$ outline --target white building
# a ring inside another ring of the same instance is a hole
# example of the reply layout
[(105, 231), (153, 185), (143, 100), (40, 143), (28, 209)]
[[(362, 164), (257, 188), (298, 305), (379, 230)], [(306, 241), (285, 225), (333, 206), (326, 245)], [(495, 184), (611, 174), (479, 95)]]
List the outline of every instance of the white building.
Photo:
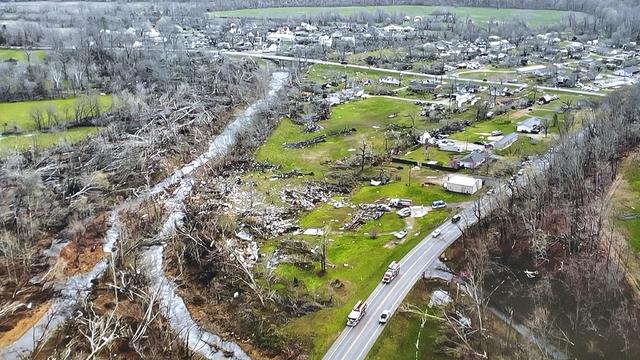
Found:
[(397, 86), (401, 85), (400, 84), (400, 80), (396, 78), (388, 76), (387, 77), (383, 77), (379, 79), (380, 83)]
[(527, 119), (517, 123), (517, 129), (516, 127), (517, 132), (526, 133), (533, 133), (540, 130), (541, 122), (542, 121), (538, 118), (534, 117), (531, 117)]
[(445, 183), (444, 184), (444, 188), (452, 192), (467, 194), (473, 194), (482, 188), (482, 180), (467, 176), (459, 175), (449, 175)]

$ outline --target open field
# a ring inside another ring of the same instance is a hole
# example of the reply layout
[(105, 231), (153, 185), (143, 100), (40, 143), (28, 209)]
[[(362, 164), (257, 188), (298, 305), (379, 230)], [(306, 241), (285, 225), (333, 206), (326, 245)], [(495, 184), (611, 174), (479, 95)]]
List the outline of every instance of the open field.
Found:
[[(28, 54), (24, 50), (14, 49), (0, 49), (0, 61), (4, 61), (12, 59), (21, 62), (28, 62)], [(31, 60), (39, 59), (37, 60), (42, 60), (45, 58), (46, 54), (44, 50), (33, 50), (31, 56)]]
[(319, 359), (344, 327), (347, 315), (356, 301), (366, 297), (378, 284), (388, 264), (393, 260), (399, 259), (407, 253), (429, 232), (439, 225), (448, 215), (448, 211), (438, 211), (416, 220), (416, 227), (403, 242), (390, 248), (383, 247), (394, 238), (390, 235), (379, 235), (375, 240), (364, 234), (374, 226), (384, 230), (390, 230), (394, 220), (398, 218), (396, 214), (386, 214), (379, 220), (365, 226), (354, 234), (346, 234), (338, 236), (330, 236), (334, 241), (330, 242), (328, 252), (328, 261), (336, 266), (321, 278), (317, 273), (318, 268), (303, 270), (290, 265), (279, 270), (281, 275), (290, 279), (295, 278), (310, 289), (320, 293), (331, 291), (329, 283), (338, 278), (344, 286), (333, 291), (333, 299), (337, 306), (326, 308), (295, 320), (288, 324), (284, 330), (289, 335), (312, 339), (313, 346), (310, 358)]
[(447, 10), (464, 19), (468, 18), (479, 24), (486, 24), (491, 20), (513, 20), (519, 18), (523, 19), (531, 26), (540, 26), (549, 25), (560, 21), (570, 12), (550, 10), (497, 9), (493, 8), (458, 7), (449, 7), (414, 5), (393, 5), (389, 6), (356, 6), (331, 8), (327, 7), (291, 7), (248, 9), (212, 12), (211, 15), (221, 17), (287, 18), (292, 17), (311, 16), (329, 12), (346, 16), (361, 12), (369, 12), (384, 11), (390, 13), (400, 13), (413, 16), (419, 15), (423, 16), (432, 14), (436, 10)]
[[(326, 274), (321, 274), (319, 261), (313, 261), (307, 268), (288, 263), (281, 264), (275, 269), (280, 279), (276, 288), (283, 292), (314, 294), (320, 298), (331, 300), (335, 305), (307, 315), (288, 323), (282, 330), (287, 336), (298, 337), (311, 346), (311, 358), (319, 359), (344, 327), (346, 316), (356, 301), (367, 296), (378, 283), (389, 263), (405, 255), (431, 231), (442, 223), (454, 210), (454, 204), (443, 210), (431, 211), (422, 217), (402, 219), (394, 212), (387, 213), (377, 220), (369, 221), (357, 230), (340, 230), (342, 226), (351, 220), (357, 211), (355, 207), (347, 206), (337, 209), (329, 204), (323, 204), (299, 218), (301, 228), (321, 228), (330, 229), (326, 236), (328, 243), (327, 259), (329, 264)], [(314, 178), (322, 179), (331, 168), (331, 163), (348, 156), (356, 156), (356, 151), (349, 151), (359, 148), (364, 141), (377, 152), (384, 151), (385, 128), (391, 125), (411, 126), (410, 114), (417, 115), (420, 108), (411, 102), (383, 98), (369, 98), (351, 102), (333, 107), (330, 119), (318, 123), (325, 128), (317, 133), (305, 133), (302, 127), (285, 118), (257, 153), (256, 160), (280, 165), (282, 171), (297, 169), (304, 172), (314, 171)], [(438, 185), (423, 186), (428, 177), (440, 177), (443, 173), (428, 169), (410, 170), (408, 166), (392, 165), (366, 168), (364, 174), (376, 175), (383, 172), (392, 178), (391, 183), (380, 186), (360, 185), (350, 194), (342, 196), (339, 200), (355, 205), (372, 203), (390, 198), (411, 198), (416, 205), (430, 206), (431, 202), (442, 199), (451, 204), (467, 201), (473, 197), (448, 192)], [(300, 149), (285, 149), (282, 144), (300, 141), (334, 130), (340, 130), (353, 127), (357, 131), (347, 136), (335, 136), (327, 138), (327, 142)], [(291, 239), (304, 240), (312, 248), (322, 244), (322, 236), (286, 235), (269, 241), (262, 249), (277, 249), (281, 241)], [(407, 237), (397, 242), (392, 232), (407, 230)], [(270, 181), (271, 188), (277, 188), (283, 181)]]
[(0, 157), (11, 150), (25, 150), (31, 147), (42, 149), (58, 145), (62, 142), (72, 143), (80, 141), (88, 136), (97, 132), (98, 128), (94, 127), (79, 127), (75, 128), (72, 128), (61, 131), (43, 133), (39, 132), (35, 132), (27, 134), (19, 135), (0, 136)]
[[(410, 102), (384, 98), (370, 98), (354, 101), (334, 107), (330, 119), (319, 122), (325, 129), (315, 133), (305, 133), (302, 126), (296, 125), (288, 119), (284, 119), (265, 144), (257, 152), (256, 160), (281, 164), (284, 170), (298, 169), (304, 171), (313, 171), (316, 176), (322, 177), (329, 169), (326, 161), (333, 161), (350, 156), (356, 156), (358, 148), (362, 146), (363, 141), (375, 152), (383, 152), (385, 144), (385, 128), (391, 125), (411, 126), (412, 122), (410, 116), (418, 116), (420, 111), (419, 107)], [(284, 149), (283, 144), (296, 142), (309, 139), (336, 130), (342, 130), (346, 128), (356, 128), (355, 132), (346, 136), (341, 135), (328, 137), (326, 141), (315, 145), (309, 148), (295, 149)], [(416, 127), (426, 127), (417, 121)], [(392, 119), (388, 117), (397, 113)]]
[[(399, 311), (391, 317), (382, 334), (369, 353), (367, 360), (403, 360), (415, 357), (416, 345), (421, 321), (418, 315)], [(421, 332), (419, 342), (420, 346), (417, 352), (417, 359), (432, 360), (443, 360), (452, 358), (441, 351), (437, 345), (441, 324), (436, 320), (429, 318)], [(432, 287), (425, 281), (419, 281), (402, 303), (416, 305), (422, 309), (429, 303)], [(432, 315), (437, 315), (437, 310), (432, 310)]]
[(622, 176), (622, 181), (616, 190), (614, 197), (614, 211), (617, 225), (622, 231), (631, 246), (636, 252), (640, 252), (640, 216), (636, 216), (640, 208), (640, 155), (636, 153), (629, 156), (625, 161), (621, 170)]
[[(79, 98), (66, 98), (62, 99), (29, 101), (11, 102), (0, 103), (0, 131), (4, 132), (17, 129), (23, 131), (36, 130), (36, 123), (31, 119), (31, 110), (38, 109), (44, 112), (51, 106), (53, 106), (57, 115), (63, 122), (70, 119), (73, 114), (74, 107)], [(112, 103), (112, 97), (108, 95), (99, 96), (100, 105), (103, 111), (111, 107)]]

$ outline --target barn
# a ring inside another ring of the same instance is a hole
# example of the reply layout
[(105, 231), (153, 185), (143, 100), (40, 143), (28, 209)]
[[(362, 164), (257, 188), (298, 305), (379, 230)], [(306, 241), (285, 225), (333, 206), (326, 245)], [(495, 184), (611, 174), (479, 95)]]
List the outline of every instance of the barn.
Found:
[(467, 176), (459, 175), (449, 175), (446, 180), (444, 184), (445, 189), (452, 192), (467, 194), (473, 194), (482, 188), (482, 180)]

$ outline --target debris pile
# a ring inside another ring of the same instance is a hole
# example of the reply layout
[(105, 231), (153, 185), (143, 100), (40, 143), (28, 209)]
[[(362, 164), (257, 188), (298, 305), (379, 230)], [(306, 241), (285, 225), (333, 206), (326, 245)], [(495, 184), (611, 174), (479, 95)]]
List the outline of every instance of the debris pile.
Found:
[(351, 134), (357, 130), (354, 128), (346, 128), (341, 130), (333, 130), (327, 133), (328, 134), (319, 135), (315, 137), (309, 139), (296, 142), (292, 143), (284, 143), (283, 146), (285, 148), (296, 148), (296, 149), (309, 147), (319, 143), (325, 142), (327, 137), (338, 136), (346, 136)]
[(250, 233), (260, 238), (264, 239), (273, 237), (298, 230), (299, 226), (295, 222), (294, 212), (275, 207), (268, 207), (261, 211), (249, 211), (241, 214), (241, 216), (245, 221)]
[(322, 187), (313, 185), (314, 186), (306, 186), (303, 190), (295, 189), (283, 189), (280, 193), (281, 200), (292, 207), (297, 209), (312, 210), (317, 203), (327, 201), (331, 196), (331, 192)]
[(388, 206), (381, 204), (360, 204), (358, 210), (352, 220), (346, 224), (342, 227), (346, 230), (355, 230), (366, 223), (370, 221), (379, 219), (387, 211)]
[(305, 148), (326, 141), (326, 135), (320, 135), (309, 139), (293, 143), (284, 143), (283, 146), (285, 148)]
[(291, 171), (278, 174), (275, 174), (270, 177), (273, 179), (285, 179), (293, 177), (308, 176), (312, 176), (315, 174), (312, 172), (304, 173), (295, 169)]

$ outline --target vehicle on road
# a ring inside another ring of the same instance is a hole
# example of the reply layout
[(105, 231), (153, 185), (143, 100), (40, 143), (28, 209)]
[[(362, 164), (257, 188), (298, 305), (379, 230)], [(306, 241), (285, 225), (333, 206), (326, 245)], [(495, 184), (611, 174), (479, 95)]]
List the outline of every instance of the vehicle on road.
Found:
[(399, 273), (400, 269), (400, 263), (396, 261), (392, 261), (384, 275), (383, 278), (382, 282), (386, 284), (390, 283), (394, 279), (396, 278)]
[(361, 300), (359, 300), (354, 307), (348, 316), (347, 321), (347, 326), (352, 326), (350, 327), (356, 326), (359, 322), (364, 316), (366, 312), (366, 310), (367, 304)]
[(461, 219), (461, 215), (457, 214), (453, 216), (451, 220), (452, 223), (456, 223), (460, 221)]
[(522, 176), (524, 174), (524, 170), (520, 169), (517, 174), (518, 176)]
[(386, 324), (391, 314), (390, 310), (384, 310), (381, 314), (378, 321), (380, 325), (381, 324)]
[(432, 202), (432, 209), (439, 209), (444, 208), (448, 205), (447, 204), (445, 201), (441, 200), (437, 200)]
[(434, 230), (432, 233), (432, 237), (435, 238), (439, 237), (441, 233), (442, 232), (438, 229)]

